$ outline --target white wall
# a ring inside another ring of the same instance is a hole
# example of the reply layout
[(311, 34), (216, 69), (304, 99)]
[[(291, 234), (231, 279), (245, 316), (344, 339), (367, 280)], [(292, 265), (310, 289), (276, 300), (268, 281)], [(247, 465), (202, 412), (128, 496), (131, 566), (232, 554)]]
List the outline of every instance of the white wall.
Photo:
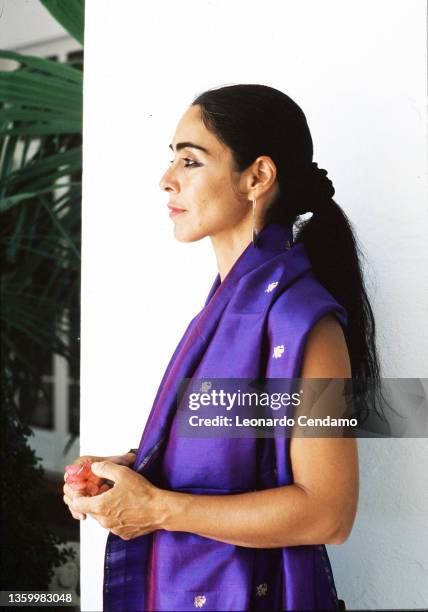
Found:
[(52, 17), (39, 0), (0, 0), (0, 48), (21, 51), (23, 47), (44, 43), (48, 40), (53, 40), (67, 36), (62, 26)]
[[(164, 368), (189, 319), (200, 309), (217, 271), (209, 242), (183, 245), (174, 241), (166, 207), (167, 197), (157, 186), (170, 158), (169, 146), (178, 120), (197, 93), (214, 86), (235, 83), (264, 83), (285, 91), (301, 105), (308, 119), (315, 145), (315, 161), (328, 170), (336, 188), (336, 199), (352, 219), (368, 260), (367, 273), (379, 331), (379, 341), (385, 376), (420, 377), (427, 373), (427, 294), (421, 275), (428, 261), (426, 238), (428, 231), (427, 199), (426, 12), (424, 0), (299, 0), (267, 0), (262, 4), (253, 0), (189, 0), (184, 3), (166, 0), (143, 4), (140, 0), (86, 0), (85, 69), (82, 336), (82, 453), (113, 454), (137, 445)], [(410, 608), (428, 605), (428, 537), (426, 527), (428, 449), (425, 440), (361, 440), (361, 493), (359, 511), (353, 534), (343, 546), (329, 547), (339, 594), (350, 608)], [(105, 533), (91, 518), (82, 525), (82, 610), (100, 609)]]

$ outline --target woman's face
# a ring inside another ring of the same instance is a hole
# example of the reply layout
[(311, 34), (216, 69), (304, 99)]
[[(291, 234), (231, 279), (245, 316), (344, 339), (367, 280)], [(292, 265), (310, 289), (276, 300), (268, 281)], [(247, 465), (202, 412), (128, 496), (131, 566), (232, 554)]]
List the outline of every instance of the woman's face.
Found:
[[(231, 150), (206, 129), (200, 117), (200, 106), (194, 105), (189, 108), (180, 120), (176, 129), (171, 147), (173, 161), (160, 180), (160, 188), (168, 192), (169, 198), (168, 204), (183, 210), (175, 215), (173, 210), (171, 218), (174, 225), (174, 235), (179, 241), (188, 242), (199, 240), (206, 236), (219, 236), (223, 233), (251, 223), (252, 207), (251, 199), (245, 193), (245, 173), (234, 172)], [(191, 146), (196, 145), (204, 150)], [(243, 195), (237, 195), (243, 190)]]

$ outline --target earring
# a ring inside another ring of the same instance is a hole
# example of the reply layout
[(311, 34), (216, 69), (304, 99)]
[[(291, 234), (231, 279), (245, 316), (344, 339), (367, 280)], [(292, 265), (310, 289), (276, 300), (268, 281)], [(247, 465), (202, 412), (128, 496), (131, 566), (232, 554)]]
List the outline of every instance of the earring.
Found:
[(253, 247), (257, 247), (258, 236), (258, 232), (255, 225), (255, 223), (256, 201), (255, 196), (253, 196), (253, 204), (252, 231), (252, 237)]

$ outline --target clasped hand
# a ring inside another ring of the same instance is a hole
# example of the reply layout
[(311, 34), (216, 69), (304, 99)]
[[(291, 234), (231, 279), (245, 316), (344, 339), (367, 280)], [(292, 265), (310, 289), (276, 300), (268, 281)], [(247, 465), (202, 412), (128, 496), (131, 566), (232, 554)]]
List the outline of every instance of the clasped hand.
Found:
[[(74, 470), (70, 469), (69, 475), (65, 473), (64, 500), (74, 517), (84, 519), (87, 513), (101, 524), (100, 525), (125, 540), (129, 540), (161, 528), (161, 500), (162, 490), (151, 484), (146, 478), (127, 467), (108, 460), (92, 462), (80, 462), (80, 467), (87, 463), (86, 470), (90, 469), (85, 480), (79, 483), (71, 476)], [(73, 482), (66, 484), (69, 477)]]

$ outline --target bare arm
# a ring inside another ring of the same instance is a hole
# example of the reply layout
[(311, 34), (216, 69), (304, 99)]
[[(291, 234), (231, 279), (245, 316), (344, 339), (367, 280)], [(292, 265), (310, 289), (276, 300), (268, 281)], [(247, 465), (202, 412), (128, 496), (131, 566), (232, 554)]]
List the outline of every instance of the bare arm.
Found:
[[(262, 548), (328, 543), (337, 544), (344, 542), (351, 531), (356, 512), (358, 496), (358, 457), (356, 441), (351, 438), (311, 438), (293, 437), (290, 442), (290, 454), (294, 480), (293, 485), (260, 491), (233, 495), (196, 495), (163, 490), (158, 499), (159, 513), (162, 518), (160, 528), (172, 531), (185, 531), (240, 546)], [(348, 351), (342, 329), (334, 317), (326, 316), (315, 325), (308, 339), (303, 360), (302, 378), (349, 378), (351, 374)]]

